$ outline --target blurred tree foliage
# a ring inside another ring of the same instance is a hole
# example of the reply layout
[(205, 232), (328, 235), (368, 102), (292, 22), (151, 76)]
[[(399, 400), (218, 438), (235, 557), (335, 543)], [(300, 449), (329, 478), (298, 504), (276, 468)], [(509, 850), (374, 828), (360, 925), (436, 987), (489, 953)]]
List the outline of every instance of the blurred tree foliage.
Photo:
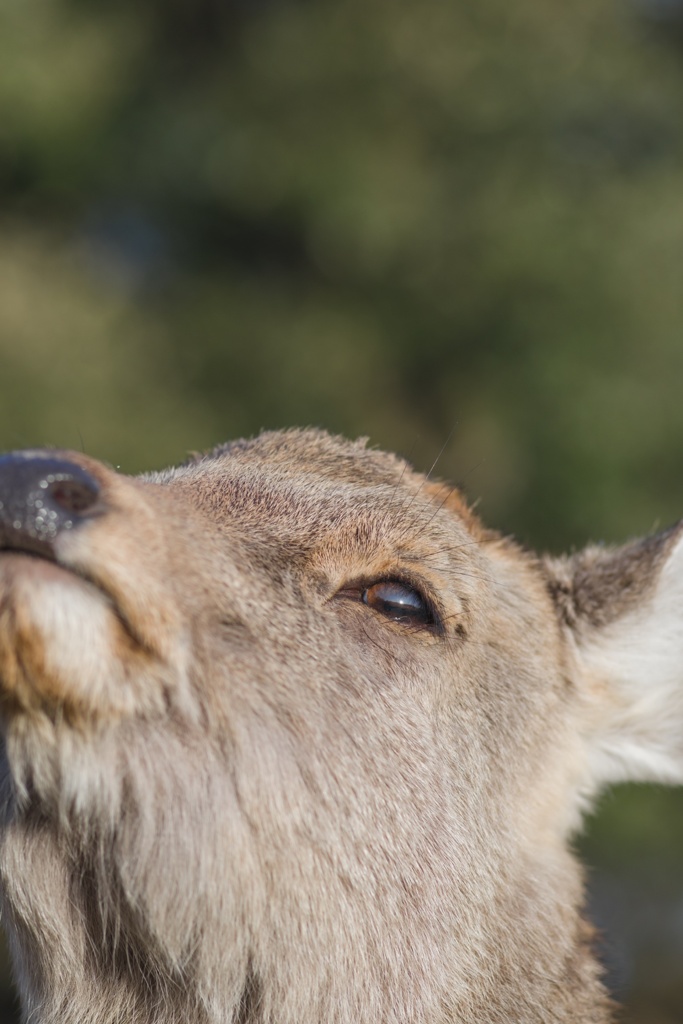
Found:
[(185, 448), (284, 422), (317, 422), (404, 450), (425, 466), (452, 434), (440, 468), (484, 496), (486, 515), (534, 542), (555, 547), (596, 536), (621, 536), (675, 516), (683, 505), (683, 477), (677, 471), (683, 415), (678, 386), (683, 368), (681, 261), (683, 250), (683, 67), (679, 50), (623, 0), (484, 2), (325, 0), (136, 0), (5, 0), (0, 7), (0, 186), (4, 202), (0, 230), (0, 346), (6, 395), (0, 425), (5, 441), (79, 443), (132, 469), (177, 458)]
[[(462, 0), (54, 0), (1, 0), (0, 13), (0, 446), (47, 444), (80, 447), (133, 471), (176, 460), (189, 450), (267, 426), (313, 422), (401, 450), (426, 469), (445, 443), (437, 472), (463, 481), (489, 521), (536, 545), (558, 549), (593, 537), (617, 540), (679, 517), (683, 508), (680, 454), (683, 435), (683, 100), (682, 7), (674, 1), (578, 0)], [(636, 846), (645, 806), (637, 790), (602, 816), (587, 846), (602, 864)], [(680, 818), (681, 799), (661, 796)]]

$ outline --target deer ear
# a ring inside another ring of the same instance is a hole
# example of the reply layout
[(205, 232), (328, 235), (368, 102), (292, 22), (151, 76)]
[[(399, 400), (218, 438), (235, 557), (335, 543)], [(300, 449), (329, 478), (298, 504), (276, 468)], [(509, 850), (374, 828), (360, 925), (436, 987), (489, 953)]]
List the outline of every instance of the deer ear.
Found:
[(627, 780), (683, 783), (683, 523), (674, 528), (616, 550), (590, 548), (571, 558), (552, 563), (552, 590), (561, 615), (569, 630), (576, 657), (592, 779), (596, 786)]

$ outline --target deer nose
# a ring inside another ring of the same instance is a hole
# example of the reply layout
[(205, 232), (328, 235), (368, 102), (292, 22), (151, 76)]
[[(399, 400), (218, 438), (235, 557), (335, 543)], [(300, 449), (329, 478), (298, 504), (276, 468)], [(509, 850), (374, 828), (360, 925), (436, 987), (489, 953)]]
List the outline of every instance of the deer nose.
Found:
[(97, 511), (100, 495), (100, 485), (90, 473), (74, 462), (43, 451), (22, 451), (0, 456), (0, 548), (28, 551), (50, 556), (54, 554), (54, 543), (60, 534), (75, 527)]

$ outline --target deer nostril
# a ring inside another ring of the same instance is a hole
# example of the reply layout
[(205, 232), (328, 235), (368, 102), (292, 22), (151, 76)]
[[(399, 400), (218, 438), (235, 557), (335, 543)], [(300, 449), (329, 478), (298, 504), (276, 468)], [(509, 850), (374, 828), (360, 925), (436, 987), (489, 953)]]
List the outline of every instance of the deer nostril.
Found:
[(93, 480), (92, 484), (86, 484), (85, 482), (72, 479), (60, 479), (52, 480), (48, 478), (45, 482), (47, 493), (55, 504), (68, 513), (82, 514), (90, 510), (96, 504), (99, 494), (99, 489)]
[(100, 483), (91, 472), (70, 459), (59, 454), (37, 450), (0, 455), (0, 550), (9, 549), (25, 550), (51, 556), (56, 540), (62, 533), (77, 528), (83, 521), (104, 512)]

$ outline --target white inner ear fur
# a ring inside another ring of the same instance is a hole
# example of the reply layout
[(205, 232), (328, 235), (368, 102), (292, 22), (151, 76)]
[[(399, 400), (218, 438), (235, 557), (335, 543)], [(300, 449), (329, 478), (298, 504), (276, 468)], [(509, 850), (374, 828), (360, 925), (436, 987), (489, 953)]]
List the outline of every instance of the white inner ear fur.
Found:
[(578, 652), (587, 689), (589, 718), (588, 733), (591, 777), (595, 786), (624, 781), (655, 781), (679, 784), (683, 782), (683, 540), (681, 536), (662, 568), (654, 590), (641, 606), (604, 627), (596, 628), (579, 642)]

